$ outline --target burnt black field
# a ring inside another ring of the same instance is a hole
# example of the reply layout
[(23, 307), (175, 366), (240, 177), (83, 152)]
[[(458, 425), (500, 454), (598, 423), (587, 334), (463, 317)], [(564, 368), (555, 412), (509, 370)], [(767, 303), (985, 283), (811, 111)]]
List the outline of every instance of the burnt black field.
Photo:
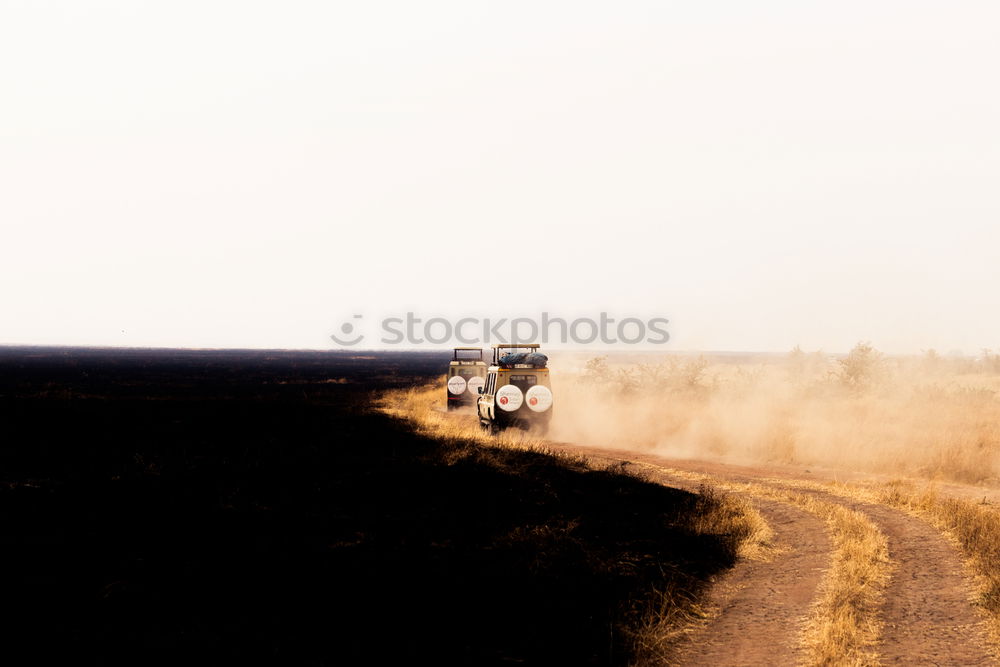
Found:
[(0, 546), (5, 557), (0, 582), (4, 606), (17, 620), (4, 628), (6, 648), (23, 647), (38, 659), (60, 652), (86, 664), (252, 661), (279, 664), (363, 664), (422, 659), (441, 664), (627, 664), (633, 656), (629, 632), (654, 599), (653, 588), (697, 593), (712, 574), (734, 562), (732, 537), (696, 535), (685, 524), (705, 499), (632, 477), (534, 453), (440, 444), (371, 409), (379, 391), (432, 380), (444, 372), (451, 351), (398, 353), (0, 348)]

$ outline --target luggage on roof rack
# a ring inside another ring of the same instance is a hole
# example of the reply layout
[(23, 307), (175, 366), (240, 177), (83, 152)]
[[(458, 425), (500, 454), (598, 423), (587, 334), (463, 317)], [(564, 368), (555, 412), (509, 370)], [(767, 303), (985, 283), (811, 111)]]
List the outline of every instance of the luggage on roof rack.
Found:
[(529, 353), (521, 352), (505, 354), (499, 358), (499, 365), (503, 368), (545, 368), (547, 365), (548, 358), (545, 354), (537, 352), (531, 352)]

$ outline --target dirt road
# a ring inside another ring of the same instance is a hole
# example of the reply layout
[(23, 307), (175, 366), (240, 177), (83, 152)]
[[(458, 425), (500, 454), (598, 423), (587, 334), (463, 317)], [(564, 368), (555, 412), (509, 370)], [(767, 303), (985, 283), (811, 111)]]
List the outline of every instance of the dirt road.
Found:
[[(584, 447), (570, 443), (550, 442), (552, 450), (603, 460), (628, 461), (647, 472), (651, 479), (674, 486), (722, 485), (728, 493), (743, 493), (770, 524), (780, 548), (768, 562), (744, 561), (716, 583), (708, 601), (714, 613), (708, 622), (692, 630), (677, 654), (680, 665), (782, 665), (809, 662), (802, 645), (805, 628), (822, 588), (824, 573), (830, 569), (835, 538), (828, 524), (794, 504), (750, 489), (794, 489), (798, 495), (858, 512), (875, 526), (888, 542), (888, 580), (880, 588), (880, 602), (872, 615), (878, 639), (863, 663), (893, 665), (993, 665), (985, 616), (975, 605), (973, 583), (956, 546), (925, 521), (893, 508), (826, 491), (818, 482), (844, 478), (843, 473), (782, 466), (749, 466), (666, 458), (639, 452)], [(975, 495), (976, 489), (951, 489), (958, 495)]]

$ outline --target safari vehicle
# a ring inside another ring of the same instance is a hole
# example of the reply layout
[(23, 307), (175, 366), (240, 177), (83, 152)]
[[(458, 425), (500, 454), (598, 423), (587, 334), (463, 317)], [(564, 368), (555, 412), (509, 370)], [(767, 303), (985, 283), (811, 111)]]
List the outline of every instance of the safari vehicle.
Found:
[(486, 364), (483, 360), (483, 353), (482, 348), (460, 347), (453, 349), (453, 358), (449, 365), (447, 381), (447, 406), (449, 410), (464, 406), (470, 406), (474, 404), (479, 395), (479, 388), (484, 386), (487, 369)]
[(493, 360), (487, 371), (485, 384), (477, 400), (477, 412), (482, 429), (495, 432), (512, 427), (545, 431), (551, 419), (553, 399), (546, 356), (538, 352), (539, 344), (493, 345)]

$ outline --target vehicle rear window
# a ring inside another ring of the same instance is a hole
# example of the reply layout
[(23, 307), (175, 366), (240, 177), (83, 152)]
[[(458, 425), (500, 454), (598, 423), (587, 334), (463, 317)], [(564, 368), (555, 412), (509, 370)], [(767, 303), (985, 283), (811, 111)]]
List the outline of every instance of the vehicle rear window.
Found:
[(537, 383), (537, 377), (533, 374), (512, 374), (510, 377), (510, 384), (514, 385), (523, 391), (525, 391), (529, 388)]

